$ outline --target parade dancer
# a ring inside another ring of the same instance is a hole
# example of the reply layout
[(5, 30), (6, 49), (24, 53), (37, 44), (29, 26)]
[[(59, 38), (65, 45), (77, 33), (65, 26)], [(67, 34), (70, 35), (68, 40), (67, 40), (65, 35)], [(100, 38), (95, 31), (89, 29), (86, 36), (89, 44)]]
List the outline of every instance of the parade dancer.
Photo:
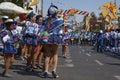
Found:
[[(41, 40), (41, 36), (43, 31), (45, 27), (43, 24), (43, 20), (42, 15), (37, 15), (36, 18), (36, 23), (38, 24), (38, 28), (36, 28), (38, 36), (37, 38), (38, 42), (37, 47), (36, 45), (35, 52), (36, 52), (34, 56), (34, 59), (32, 60), (34, 60), (32, 64), (33, 68), (38, 68), (36, 67), (40, 68), (41, 70), (43, 68), (42, 65), (43, 52), (41, 50), (43, 49), (43, 45)], [(35, 65), (35, 62), (37, 58), (38, 56), (38, 63), (37, 67)]]
[(62, 26), (63, 22), (63, 20), (59, 20), (57, 17), (58, 9), (58, 7), (52, 4), (51, 5), (48, 10), (48, 18), (46, 20), (46, 24), (45, 22), (46, 28), (44, 34), (42, 39), (43, 39), (45, 51), (45, 58), (46, 56), (45, 61), (45, 69), (42, 75), (42, 77), (49, 77), (49, 69), (52, 64), (53, 64), (52, 69), (52, 75), (54, 78), (58, 78), (59, 77), (56, 71), (57, 70), (58, 56), (58, 45), (61, 44), (61, 38), (59, 32), (61, 30), (60, 26)]
[(25, 27), (26, 25), (25, 29), (26, 27), (25, 32), (25, 37), (26, 35), (25, 40), (25, 41), (27, 45), (28, 51), (27, 65), (26, 71), (33, 71), (34, 66), (32, 66), (34, 62), (35, 48), (37, 45), (37, 37), (38, 33), (37, 35), (37, 30), (36, 30), (38, 26), (35, 22), (36, 18), (36, 15), (32, 12), (30, 12), (27, 16), (28, 21), (25, 22)]
[(18, 42), (18, 37), (14, 31), (16, 22), (15, 22), (11, 19), (7, 19), (9, 20), (6, 20), (4, 24), (5, 24), (5, 29), (4, 29), (0, 32), (0, 36), (4, 44), (4, 50), (5, 64), (5, 69), (3, 73), (2, 74), (3, 77), (10, 77), (8, 78), (14, 77), (8, 73), (8, 70), (14, 61), (14, 54), (17, 53), (17, 49), (15, 43)]
[(65, 58), (67, 58), (68, 47), (69, 41), (70, 35), (69, 37), (68, 27), (69, 26), (65, 25), (61, 33), (63, 37), (62, 46), (62, 56)]

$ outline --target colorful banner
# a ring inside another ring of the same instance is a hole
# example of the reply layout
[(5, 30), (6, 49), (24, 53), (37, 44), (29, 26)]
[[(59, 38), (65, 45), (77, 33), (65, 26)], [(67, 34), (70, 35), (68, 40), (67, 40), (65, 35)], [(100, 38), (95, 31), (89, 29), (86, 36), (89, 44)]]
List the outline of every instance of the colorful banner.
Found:
[(108, 31), (114, 30), (112, 29), (114, 28), (112, 23), (111, 22), (108, 28)]
[(61, 10), (57, 13), (61, 15), (68, 14), (73, 14), (71, 15), (76, 14), (85, 15), (83, 16), (90, 14), (86, 11), (82, 11), (73, 9), (68, 9), (70, 10)]
[(104, 17), (109, 16), (111, 20), (112, 19), (118, 19), (117, 10), (118, 12), (118, 6), (116, 5), (112, 2), (108, 2), (99, 7), (100, 10), (104, 10), (102, 12), (103, 17), (106, 18)]
[(90, 27), (90, 17), (88, 15), (86, 18), (86, 23), (85, 30), (88, 31), (89, 31)]
[(28, 6), (30, 7), (31, 6), (37, 5), (38, 4), (38, 0), (32, 0), (34, 1), (30, 2)]

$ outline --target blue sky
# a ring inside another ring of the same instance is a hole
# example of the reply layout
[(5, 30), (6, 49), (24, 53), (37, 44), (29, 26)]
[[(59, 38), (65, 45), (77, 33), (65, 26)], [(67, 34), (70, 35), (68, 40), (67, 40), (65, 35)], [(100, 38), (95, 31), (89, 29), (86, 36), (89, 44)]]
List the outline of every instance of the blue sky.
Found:
[[(97, 15), (102, 11), (99, 10), (99, 6), (100, 6), (105, 3), (108, 2), (113, 1), (114, 3), (114, 0), (48, 0), (44, 0), (44, 13), (47, 13), (47, 10), (50, 5), (51, 1), (54, 3), (52, 4), (56, 4), (54, 5), (58, 6), (59, 9), (66, 9), (64, 10), (72, 8), (78, 9), (84, 11), (88, 11), (89, 13), (94, 12), (95, 12), (96, 16)], [(117, 5), (119, 6), (120, 4), (120, 0), (116, 0)], [(80, 15), (78, 18), (81, 17)]]

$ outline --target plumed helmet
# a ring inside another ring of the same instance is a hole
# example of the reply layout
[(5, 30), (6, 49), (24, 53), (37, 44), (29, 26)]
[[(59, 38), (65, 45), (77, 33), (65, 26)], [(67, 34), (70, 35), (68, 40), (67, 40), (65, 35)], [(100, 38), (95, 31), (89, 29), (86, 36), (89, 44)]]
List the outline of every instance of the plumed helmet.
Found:
[(57, 15), (58, 11), (58, 7), (52, 4), (51, 4), (48, 10), (48, 16), (56, 17), (55, 16)]

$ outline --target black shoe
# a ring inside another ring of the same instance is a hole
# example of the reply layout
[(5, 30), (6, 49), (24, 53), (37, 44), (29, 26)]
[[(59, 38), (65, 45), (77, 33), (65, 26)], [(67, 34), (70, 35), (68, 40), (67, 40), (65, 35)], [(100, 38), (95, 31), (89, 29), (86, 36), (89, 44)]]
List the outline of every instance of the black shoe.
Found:
[(34, 72), (34, 69), (29, 67), (25, 69), (27, 72)]
[(59, 78), (59, 77), (55, 71), (52, 71), (52, 76), (55, 78)]

